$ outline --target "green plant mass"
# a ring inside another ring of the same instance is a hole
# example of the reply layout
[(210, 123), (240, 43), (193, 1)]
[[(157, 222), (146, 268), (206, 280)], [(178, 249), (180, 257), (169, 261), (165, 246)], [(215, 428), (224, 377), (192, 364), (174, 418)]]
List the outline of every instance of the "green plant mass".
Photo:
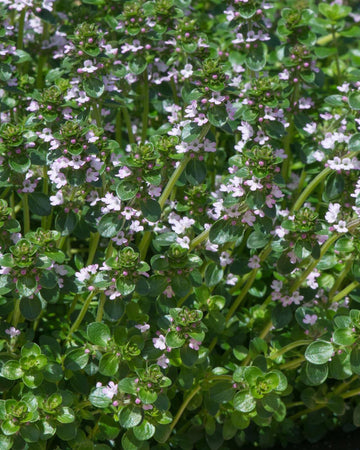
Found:
[(360, 7), (359, 1), (276, 0), (1, 0), (0, 7), (0, 450), (114, 450), (227, 450), (247, 447), (268, 448), (320, 441), (329, 430), (354, 430), (360, 426)]

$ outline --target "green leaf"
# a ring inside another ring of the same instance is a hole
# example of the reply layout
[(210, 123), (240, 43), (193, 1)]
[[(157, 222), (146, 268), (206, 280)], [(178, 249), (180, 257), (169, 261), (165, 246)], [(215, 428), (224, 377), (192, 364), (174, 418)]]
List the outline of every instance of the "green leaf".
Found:
[(207, 115), (207, 117), (212, 126), (219, 127), (223, 127), (226, 123), (228, 119), (228, 112), (227, 114), (226, 108), (218, 106), (208, 110)]
[(127, 428), (132, 428), (138, 425), (141, 421), (143, 417), (143, 413), (141, 408), (137, 406), (131, 405), (124, 407), (120, 412), (119, 417), (119, 422), (122, 427)]
[(360, 375), (360, 346), (356, 346), (351, 350), (350, 357), (351, 368), (354, 373), (358, 375)]
[(37, 282), (35, 278), (35, 276), (29, 275), (25, 275), (18, 279), (16, 283), (16, 287), (21, 297), (29, 297), (33, 295), (37, 288)]
[(353, 411), (353, 422), (356, 427), (360, 427), (360, 404), (357, 404)]
[(129, 66), (130, 72), (131, 72), (136, 75), (139, 75), (144, 72), (147, 66), (147, 62), (144, 56), (138, 55), (137, 55), (129, 62)]
[(223, 269), (220, 267), (214, 262), (210, 262), (207, 266), (205, 271), (204, 278), (205, 284), (209, 287), (213, 287), (215, 286), (223, 279), (224, 273)]
[(107, 353), (103, 355), (102, 356), (99, 362), (99, 371), (102, 375), (109, 376), (111, 377), (115, 375), (118, 370), (119, 364), (119, 358), (120, 357), (115, 354), (111, 353)]
[[(25, 442), (30, 442), (28, 443), (35, 442), (39, 442), (40, 436), (40, 430), (37, 424), (33, 423), (29, 423), (24, 426), (21, 427), (20, 432), (21, 437), (23, 438)], [(0, 448), (2, 449), (1, 445), (0, 443)]]
[(354, 244), (352, 239), (345, 237), (341, 237), (343, 238), (338, 239), (335, 244), (334, 249), (338, 251), (348, 253), (352, 253), (354, 250), (355, 249)]
[(258, 231), (253, 231), (248, 238), (247, 243), (247, 247), (250, 249), (254, 249), (263, 248), (267, 243), (269, 239), (269, 238), (262, 233)]
[(21, 355), (22, 357), (37, 356), (41, 355), (41, 348), (35, 343), (31, 342), (27, 342), (21, 349)]
[(324, 364), (328, 362), (332, 356), (334, 351), (333, 346), (330, 342), (328, 342), (321, 340), (317, 340), (319, 341), (312, 342), (307, 348), (305, 352), (305, 356), (306, 360), (313, 364), (318, 365)]
[(43, 271), (40, 278), (40, 284), (43, 288), (48, 289), (52, 289), (56, 287), (57, 285), (58, 278), (56, 272), (49, 270), (45, 271)]
[[(337, 50), (336, 47), (315, 47), (314, 52), (317, 58), (322, 59), (327, 58), (331, 56), (336, 55)], [(339, 96), (340, 98), (342, 97), (340, 96)]]
[(85, 349), (83, 348), (78, 348), (72, 350), (68, 353), (67, 354), (64, 361), (64, 364), (66, 368), (73, 371), (77, 371), (85, 368), (88, 362), (89, 358), (89, 354), (85, 353)]
[(19, 362), (10, 360), (6, 362), (2, 368), (1, 375), (3, 377), (9, 380), (16, 380), (22, 377), (24, 372), (22, 370)]
[(118, 214), (110, 213), (105, 215), (100, 219), (100, 221), (98, 225), (98, 230), (101, 236), (104, 237), (109, 238), (113, 237), (120, 231), (122, 223), (122, 221)]
[(125, 433), (124, 433), (121, 439), (121, 449), (126, 450), (148, 450), (149, 448), (148, 443), (145, 441), (140, 441), (136, 439), (132, 431), (133, 430), (129, 430)]
[(7, 81), (12, 77), (13, 73), (9, 64), (0, 63), (0, 80), (3, 81)]
[(117, 289), (121, 294), (125, 296), (129, 295), (134, 291), (136, 286), (134, 282), (132, 280), (122, 277), (120, 278), (118, 278), (116, 282), (116, 287)]
[(139, 425), (133, 428), (133, 431), (135, 438), (141, 441), (144, 441), (152, 438), (155, 433), (155, 426), (146, 420), (142, 420), (144, 421)]
[(108, 345), (110, 338), (111, 340), (111, 335), (109, 327), (105, 324), (100, 322), (92, 322), (94, 323), (90, 323), (87, 327), (87, 334), (89, 341), (93, 344), (105, 347)]
[(204, 161), (200, 161), (196, 159), (191, 159), (193, 160), (190, 160), (186, 168), (185, 172), (187, 180), (191, 185), (198, 185), (202, 183), (206, 178), (207, 172), (206, 165)]
[(232, 225), (230, 221), (225, 221), (220, 219), (213, 224), (210, 229), (209, 235), (209, 239), (212, 243), (221, 245), (230, 242), (234, 242), (242, 236), (243, 230), (243, 226), (239, 225)]
[(184, 142), (188, 143), (192, 142), (200, 137), (202, 129), (202, 128), (197, 125), (196, 123), (192, 122), (190, 123), (185, 125), (183, 129), (182, 130), (181, 138)]
[(105, 86), (103, 82), (96, 78), (92, 77), (85, 79), (83, 83), (84, 89), (87, 95), (92, 98), (96, 99), (100, 97), (101, 97), (105, 90)]
[[(335, 94), (337, 95), (332, 95), (325, 97), (324, 102), (331, 106), (343, 106), (344, 103), (343, 98), (341, 95)], [(324, 48), (323, 50), (325, 50)]]
[(41, 300), (37, 297), (30, 298), (28, 297), (23, 297), (20, 301), (20, 311), (23, 316), (28, 320), (35, 320), (40, 314), (42, 310), (42, 305)]
[(351, 328), (340, 328), (336, 329), (333, 335), (333, 342), (336, 344), (346, 346), (352, 345), (355, 341), (357, 337), (357, 335), (353, 332)]
[(267, 134), (271, 137), (275, 139), (281, 139), (285, 134), (286, 133), (284, 125), (280, 122), (276, 121), (270, 121), (267, 125)]
[(73, 410), (68, 407), (61, 407), (57, 412), (56, 417), (57, 421), (64, 424), (67, 423), (71, 423), (75, 421), (75, 415), (73, 411)]
[(140, 203), (140, 207), (143, 214), (145, 218), (151, 222), (156, 222), (160, 219), (161, 213), (161, 208), (159, 204), (156, 200), (148, 198)]
[(89, 400), (94, 407), (99, 408), (105, 408), (109, 406), (112, 402), (112, 400), (107, 396), (103, 393), (103, 391), (104, 387), (99, 387), (92, 391), (89, 396)]
[(77, 435), (78, 427), (77, 423), (73, 422), (74, 423), (66, 423), (62, 424), (62, 423), (57, 424), (56, 429), (56, 433), (59, 438), (64, 441), (69, 441), (75, 439), (76, 435)]
[(42, 384), (44, 377), (42, 372), (34, 371), (28, 371), (30, 372), (26, 372), (23, 376), (22, 379), (25, 385), (31, 389), (34, 389), (38, 387)]
[(350, 12), (351, 14), (351, 7), (342, 5), (336, 3), (330, 4), (324, 3), (320, 3), (318, 7), (320, 12), (327, 18), (335, 22), (346, 17)]
[(167, 333), (166, 338), (166, 345), (171, 348), (179, 348), (183, 346), (186, 341), (185, 339), (180, 336), (179, 336), (178, 332), (174, 331), (171, 331)]
[(309, 382), (305, 383), (312, 386), (320, 385), (327, 379), (328, 373), (328, 366), (327, 364), (317, 365), (306, 362), (305, 368), (305, 372)]
[(198, 360), (198, 351), (195, 350), (187, 346), (180, 348), (180, 356), (182, 361), (184, 365), (188, 367), (192, 367)]
[(223, 381), (217, 382), (213, 384), (212, 385), (209, 390), (209, 394), (212, 401), (218, 403), (225, 403), (229, 402), (233, 399), (234, 395), (235, 392), (233, 387), (232, 382), (227, 381)]
[(259, 71), (264, 68), (264, 67), (266, 63), (266, 46), (261, 42), (262, 43), (257, 42), (258, 47), (257, 45), (256, 49), (253, 44), (248, 54), (245, 59), (245, 63), (248, 68), (253, 71)]
[(116, 188), (116, 193), (119, 198), (124, 201), (126, 201), (130, 200), (135, 197), (139, 189), (139, 185), (129, 181), (126, 181), (119, 183)]
[(43, 373), (44, 375), (45, 380), (52, 383), (56, 383), (60, 381), (63, 377), (63, 373), (61, 365), (57, 363), (49, 363), (45, 368)]
[(330, 410), (335, 414), (340, 416), (344, 414), (345, 413), (345, 409), (346, 407), (344, 399), (340, 396), (333, 395), (328, 399), (328, 403), (327, 405)]
[(136, 394), (137, 390), (136, 391), (136, 386), (134, 382), (135, 378), (124, 378), (120, 380), (118, 384), (118, 389), (121, 393), (122, 392), (129, 394)]
[(75, 229), (78, 223), (78, 218), (77, 214), (72, 211), (67, 212), (69, 213), (61, 213), (57, 215), (55, 222), (55, 229), (60, 232), (62, 236), (67, 236), (71, 234)]
[(116, 439), (120, 432), (120, 428), (118, 422), (113, 419), (113, 417), (106, 415), (102, 415), (99, 420), (98, 425), (99, 423), (99, 429), (102, 435), (106, 437), (106, 439), (112, 439), (110, 440)]
[(332, 173), (328, 178), (326, 181), (325, 190), (324, 189), (323, 199), (326, 201), (332, 200), (340, 196), (344, 190), (345, 186), (345, 182), (344, 177), (340, 174), (336, 173)]
[(171, 285), (173, 289), (175, 294), (180, 297), (183, 297), (187, 295), (190, 290), (192, 286), (190, 281), (187, 277), (180, 275), (176, 275), (172, 277), (171, 281)]
[(29, 194), (28, 199), (30, 211), (35, 214), (39, 216), (47, 216), (51, 214), (52, 207), (51, 206), (50, 201), (48, 196), (42, 193), (36, 192)]
[(12, 419), (6, 419), (8, 420), (4, 420), (1, 425), (1, 429), (4, 434), (4, 435), (8, 436), (12, 435), (16, 433), (20, 430), (20, 426), (18, 422), (14, 423)]
[(142, 387), (141, 387), (138, 393), (138, 396), (143, 403), (146, 404), (151, 404), (157, 401), (157, 393), (149, 390), (149, 389)]
[(348, 144), (348, 149), (350, 152), (359, 151), (360, 149), (360, 133), (356, 133), (351, 136), (351, 137)]
[(358, 90), (357, 92), (353, 92), (349, 95), (348, 100), (349, 106), (354, 110), (360, 110), (360, 93)]
[(334, 355), (329, 363), (329, 378), (333, 378), (339, 380), (344, 380), (348, 378), (352, 375), (352, 371), (350, 361), (350, 355), (346, 352), (341, 352), (343, 353), (338, 353)]
[(256, 3), (250, 2), (243, 2), (245, 3), (241, 3), (237, 6), (237, 10), (239, 13), (240, 17), (247, 20), (252, 18), (256, 13), (257, 9), (257, 7)]
[(234, 407), (237, 411), (242, 411), (240, 412), (246, 413), (250, 412), (254, 410), (256, 406), (256, 401), (252, 396), (249, 391), (243, 391), (241, 392), (237, 392), (234, 397), (233, 401)]

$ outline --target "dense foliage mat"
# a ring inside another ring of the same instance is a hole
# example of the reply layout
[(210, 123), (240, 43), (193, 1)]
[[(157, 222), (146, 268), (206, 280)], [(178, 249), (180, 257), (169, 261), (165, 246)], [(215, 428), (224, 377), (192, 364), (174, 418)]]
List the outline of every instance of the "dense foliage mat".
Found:
[(354, 430), (360, 426), (360, 177), (360, 9), (358, 0), (317, 1), (197, 0), (0, 0), (0, 374), (0, 450), (91, 449), (231, 449), (251, 445), (264, 448), (322, 439), (329, 430)]

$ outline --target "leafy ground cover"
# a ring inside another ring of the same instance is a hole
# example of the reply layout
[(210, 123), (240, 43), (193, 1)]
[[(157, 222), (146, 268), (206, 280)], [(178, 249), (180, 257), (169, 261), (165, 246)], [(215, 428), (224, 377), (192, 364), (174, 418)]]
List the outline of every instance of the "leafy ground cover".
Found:
[(353, 431), (360, 426), (360, 286), (360, 161), (357, 156), (360, 150), (360, 11), (358, 1), (320, 1), (196, 0), (75, 0), (0, 0), (0, 252), (0, 449), (213, 449), (295, 447), (305, 440), (314, 445), (331, 432)]

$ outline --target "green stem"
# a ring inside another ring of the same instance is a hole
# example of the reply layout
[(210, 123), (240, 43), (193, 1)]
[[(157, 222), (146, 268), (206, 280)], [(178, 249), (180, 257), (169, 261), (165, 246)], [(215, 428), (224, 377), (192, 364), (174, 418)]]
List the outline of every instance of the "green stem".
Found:
[[(48, 189), (49, 187), (48, 182), (47, 165), (43, 166), (43, 187), (42, 191), (47, 197), (48, 195)], [(44, 230), (50, 229), (48, 227), (47, 229), (48, 221), (48, 216), (43, 216), (41, 219), (41, 225)]]
[(305, 358), (306, 357), (302, 356), (298, 358), (287, 362), (279, 366), (279, 369), (282, 370), (291, 370), (297, 368), (304, 360), (305, 362)]
[[(225, 320), (227, 323), (238, 308), (252, 286), (256, 278), (259, 269), (257, 268), (252, 270), (250, 275), (244, 287), (241, 292), (238, 296), (233, 303), (226, 316)], [(268, 243), (267, 245), (260, 254), (260, 262), (262, 262), (267, 258), (271, 251), (271, 243)]]
[[(158, 202), (162, 211), (165, 204), (172, 191), (174, 190), (176, 183), (185, 169), (187, 164), (190, 160), (190, 156), (186, 155), (182, 160), (173, 173), (163, 191), (158, 201)], [(152, 231), (146, 231), (143, 235), (138, 247), (141, 255), (141, 259), (145, 259), (151, 240)], [(210, 125), (206, 125), (203, 129), (201, 134), (198, 141), (200, 141), (206, 136), (209, 130)]]
[(90, 305), (91, 301), (96, 294), (98, 292), (95, 290), (91, 292), (90, 293), (86, 299), (78, 316), (76, 320), (71, 327), (67, 337), (66, 340), (69, 341), (73, 333), (77, 330), (81, 323)]
[(101, 127), (102, 120), (101, 119), (101, 113), (98, 105), (97, 105), (95, 101), (92, 105), (93, 115), (94, 118), (98, 127)]
[(186, 155), (181, 161), (173, 173), (163, 191), (160, 197), (158, 202), (160, 205), (161, 209), (163, 209), (164, 205), (175, 185), (178, 180), (186, 167), (190, 159), (190, 156)]
[(351, 283), (336, 295), (331, 299), (331, 303), (337, 302), (341, 300), (342, 299), (353, 290), (358, 287), (360, 283), (356, 281), (354, 281)]
[(292, 213), (295, 212), (301, 208), (301, 207), (308, 197), (316, 187), (319, 184), (325, 179), (328, 174), (332, 172), (332, 169), (328, 168), (325, 168), (311, 181), (300, 195), (296, 201), (292, 209)]
[(287, 345), (281, 349), (274, 353), (270, 355), (270, 359), (275, 359), (297, 347), (305, 345), (307, 345), (313, 342), (312, 340), (299, 340), (297, 341), (296, 341)]
[(175, 427), (181, 417), (183, 413), (194, 396), (200, 391), (201, 387), (200, 385), (199, 385), (194, 388), (184, 400), (177, 413), (173, 421), (170, 426), (168, 433), (167, 433), (162, 441), (164, 444), (168, 439), (172, 431)]
[(337, 81), (340, 86), (341, 83), (341, 73), (339, 59), (338, 45), (336, 31), (335, 33), (335, 28), (336, 27), (332, 26), (332, 36), (333, 40), (336, 50), (335, 58), (337, 75)]
[[(323, 403), (319, 404), (312, 408), (307, 408), (302, 410), (290, 417), (289, 418), (290, 420), (294, 420), (304, 415), (323, 408), (328, 406), (328, 402), (324, 401)], [(350, 391), (348, 391), (340, 395), (343, 399), (351, 398), (360, 394), (360, 388), (357, 388)]]
[[(38, 60), (37, 68), (36, 83), (36, 88), (40, 89), (43, 88), (44, 84), (44, 78), (43, 69), (45, 64), (47, 60), (47, 56), (48, 55), (44, 54), (44, 50), (42, 50)], [(46, 22), (42, 22), (43, 25), (42, 40), (43, 41), (47, 40), (49, 36), (49, 24)]]
[(291, 287), (290, 292), (292, 293), (296, 291), (301, 285), (323, 257), (331, 246), (332, 246), (334, 242), (342, 236), (342, 234), (335, 234), (332, 236), (322, 245), (319, 259), (313, 260), (308, 267), (304, 271), (301, 276), (297, 279)]
[(24, 235), (26, 235), (30, 230), (30, 213), (28, 199), (28, 194), (26, 193), (24, 193), (22, 199), (23, 212), (24, 226)]
[(20, 298), (16, 298), (12, 317), (12, 326), (14, 326), (16, 328), (20, 319), (21, 314), (20, 311)]
[(140, 259), (143, 260), (145, 259), (147, 252), (151, 242), (152, 232), (150, 231), (146, 231), (143, 235), (138, 247), (140, 254)]
[[(335, 234), (329, 238), (322, 246), (320, 254), (320, 258), (311, 262), (311, 263), (298, 279), (294, 283), (289, 290), (290, 294), (296, 291), (301, 285), (310, 273), (316, 266), (328, 250), (333, 244), (342, 234)], [(270, 320), (265, 326), (260, 335), (260, 338), (264, 339), (272, 328), (272, 321)], [(269, 297), (271, 300), (271, 295), (265, 300), (265, 304), (269, 302)]]
[[(334, 38), (334, 34), (332, 33), (329, 34), (324, 36), (323, 36), (318, 39), (316, 43), (321, 46), (321, 45), (325, 45), (331, 42)], [(335, 33), (335, 38), (337, 38), (341, 35), (339, 33)]]
[(147, 134), (148, 123), (149, 117), (149, 88), (148, 73), (147, 69), (146, 69), (143, 74), (144, 85), (143, 86), (143, 94), (142, 105), (143, 109), (142, 122), (142, 132), (141, 139), (143, 143), (145, 142)]
[(24, 29), (26, 12), (26, 8), (23, 8), (20, 14), (19, 20), (17, 40), (17, 50), (22, 50), (23, 48), (23, 43)]
[(233, 303), (226, 316), (225, 321), (228, 322), (240, 305), (246, 296), (254, 281), (255, 281), (258, 270), (259, 269), (253, 269), (244, 287)]
[(89, 251), (89, 253), (86, 265), (91, 265), (93, 261), (98, 247), (100, 236), (99, 232), (95, 232), (97, 233), (91, 233)]
[[(286, 183), (289, 180), (291, 171), (292, 161), (292, 157), (291, 144), (293, 140), (295, 128), (294, 114), (293, 113), (290, 119), (290, 124), (287, 130), (287, 133), (284, 139), (284, 148), (287, 158), (283, 161), (282, 168), (282, 175)], [(290, 106), (293, 107), (297, 102), (299, 98), (299, 93), (300, 87), (299, 83), (296, 83), (294, 89), (290, 102)]]
[[(159, 199), (159, 203), (162, 210), (164, 205), (175, 185), (182, 173), (190, 159), (190, 157), (186, 155), (175, 170), (169, 180), (166, 186)], [(207, 134), (211, 126), (207, 124), (203, 129), (199, 137), (200, 143)]]
[(205, 241), (209, 238), (210, 228), (206, 230), (205, 230), (201, 233), (195, 238), (191, 241), (189, 245), (190, 251), (194, 249), (195, 247), (199, 245)]
[(119, 144), (121, 147), (122, 143), (122, 118), (121, 109), (118, 109), (116, 116), (116, 120), (115, 135), (116, 140)]
[(328, 297), (330, 299), (332, 298), (334, 294), (338, 289), (341, 285), (343, 281), (351, 269), (353, 264), (353, 259), (350, 257), (347, 261), (344, 268), (341, 272), (339, 276), (338, 276), (329, 292)]
[(175, 83), (173, 78), (171, 78), (170, 83), (171, 88), (172, 92), (173, 98), (174, 103), (177, 105), (179, 104), (179, 100), (177, 92)]
[(57, 247), (58, 249), (62, 249), (64, 246), (68, 236), (62, 236), (57, 242)]
[(12, 219), (14, 219), (16, 218), (15, 205), (15, 193), (16, 192), (12, 191), (10, 197), (10, 206), (12, 211), (11, 214)]
[(134, 144), (135, 143), (135, 139), (133, 134), (132, 129), (131, 121), (129, 113), (126, 107), (122, 107), (121, 110), (123, 117), (124, 117), (127, 129), (129, 142), (130, 144)]
[(100, 296), (100, 299), (97, 312), (96, 318), (96, 322), (101, 322), (103, 317), (104, 310), (104, 306), (106, 302), (106, 298), (107, 300), (105, 293), (102, 292)]
[(80, 297), (80, 294), (76, 294), (74, 297), (69, 309), (68, 314), (69, 318), (73, 312), (74, 311), (78, 301)]
[[(296, 201), (291, 211), (293, 213), (300, 209), (303, 204), (315, 188), (325, 179), (327, 175), (333, 172), (333, 170), (329, 168), (325, 168), (311, 181), (300, 195), (299, 197)], [(357, 150), (346, 155), (347, 158), (351, 158), (355, 156), (360, 152)]]

